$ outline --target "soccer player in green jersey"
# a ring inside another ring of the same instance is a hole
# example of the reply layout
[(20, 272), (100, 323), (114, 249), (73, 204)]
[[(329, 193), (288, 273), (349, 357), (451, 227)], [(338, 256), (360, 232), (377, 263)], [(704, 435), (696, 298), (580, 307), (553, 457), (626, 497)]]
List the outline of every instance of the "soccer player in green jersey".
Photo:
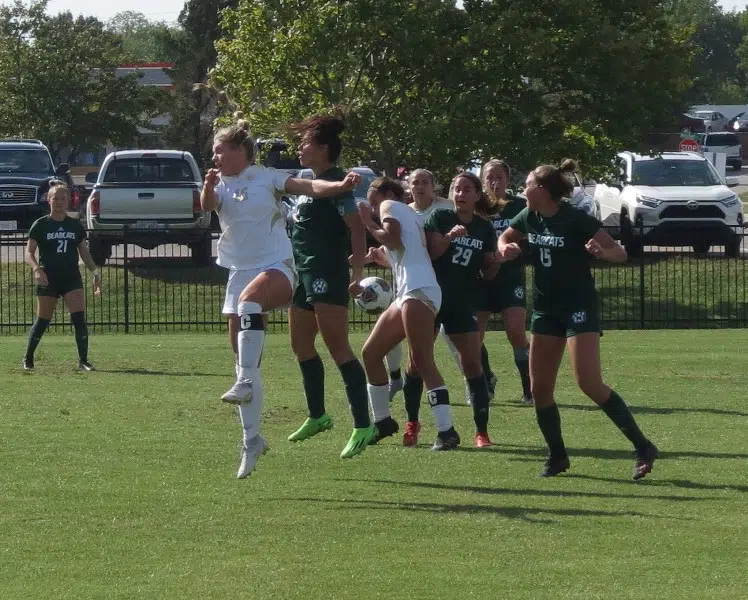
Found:
[[(323, 364), (314, 344), (319, 331), (343, 379), (354, 422), (354, 429), (348, 443), (341, 453), (341, 458), (349, 458), (362, 452), (374, 437), (375, 429), (369, 418), (367, 384), (364, 369), (351, 348), (348, 336), (348, 310), (350, 295), (358, 295), (367, 252), (365, 229), (361, 221), (354, 196), (350, 192), (326, 198), (302, 198), (299, 202), (292, 233), (293, 254), (299, 278), (289, 313), (292, 348), (299, 363), (308, 409), (308, 417), (299, 429), (289, 436), (289, 441), (305, 440), (332, 427), (332, 422), (325, 409)], [(315, 179), (338, 181), (345, 179), (345, 173), (335, 165), (342, 151), (340, 136), (344, 128), (343, 120), (332, 116), (316, 116), (291, 127), (300, 137), (299, 158), (302, 166), (312, 169)], [(348, 271), (350, 248), (352, 273)]]
[(528, 239), (534, 270), (533, 311), (531, 326), (530, 365), (531, 384), (538, 424), (549, 448), (549, 455), (541, 476), (554, 476), (567, 470), (570, 465), (562, 435), (559, 411), (554, 399), (555, 383), (565, 348), (568, 348), (577, 383), (582, 391), (596, 403), (634, 445), (636, 452), (633, 479), (640, 479), (649, 473), (658, 454), (656, 446), (642, 433), (628, 407), (620, 396), (603, 382), (601, 373), (600, 348), (601, 325), (595, 284), (590, 268), (590, 256), (610, 262), (626, 262), (626, 251), (601, 229), (601, 224), (593, 217), (561, 200), (572, 192), (573, 186), (567, 176), (576, 169), (575, 161), (566, 160), (560, 167), (541, 165), (528, 175), (525, 190), (528, 206), (515, 217), (500, 238), (499, 247), (505, 260), (517, 259), (521, 252), (519, 243), (524, 237)]
[(37, 316), (32, 326), (23, 363), (24, 370), (30, 371), (34, 369), (34, 353), (54, 314), (59, 298), (62, 297), (69, 310), (79, 355), (79, 369), (83, 371), (94, 371), (88, 359), (88, 330), (85, 317), (83, 283), (78, 264), (79, 257), (93, 274), (94, 295), (101, 295), (101, 284), (100, 275), (85, 243), (86, 233), (80, 221), (66, 215), (71, 199), (65, 182), (53, 180), (48, 191), (50, 214), (35, 221), (29, 231), (29, 237), (25, 252), (25, 262), (32, 268), (37, 287)]
[[(491, 280), (481, 279), (479, 283), (479, 298), (477, 304), (477, 314), (479, 330), (483, 341), (487, 328), (488, 322), (492, 314), (501, 314), (507, 338), (513, 347), (515, 363), (520, 375), (522, 386), (522, 401), (527, 404), (533, 404), (530, 386), (529, 367), (529, 345), (526, 333), (526, 289), (525, 268), (521, 261), (510, 261), (502, 264), (495, 278)], [(488, 198), (488, 208), (482, 215), (491, 222), (498, 237), (506, 230), (514, 217), (525, 208), (526, 202), (524, 198), (506, 193), (511, 172), (508, 163), (499, 159), (492, 159), (482, 166), (482, 178), (484, 189)], [(496, 379), (491, 369), (487, 350), (484, 343), (481, 350), (482, 366), (488, 382), (490, 396), (496, 387)]]
[[(471, 173), (465, 172), (455, 177), (452, 183), (452, 197), (455, 210), (439, 209), (431, 213), (427, 219), (424, 228), (435, 273), (442, 292), (442, 304), (436, 318), (437, 327), (443, 325), (446, 334), (457, 350), (463, 373), (469, 387), (476, 429), (475, 444), (479, 449), (493, 445), (488, 434), (488, 388), (481, 364), (481, 343), (477, 325), (475, 301), (478, 276), (482, 271), (489, 278), (494, 276), (498, 267), (496, 260), (496, 235), (490, 223), (481, 217), (477, 212), (486, 201), (479, 178)], [(454, 432), (452, 436), (440, 435), (440, 440), (447, 448), (459, 445), (459, 436)], [(406, 395), (406, 407), (409, 421), (417, 420), (417, 406)]]

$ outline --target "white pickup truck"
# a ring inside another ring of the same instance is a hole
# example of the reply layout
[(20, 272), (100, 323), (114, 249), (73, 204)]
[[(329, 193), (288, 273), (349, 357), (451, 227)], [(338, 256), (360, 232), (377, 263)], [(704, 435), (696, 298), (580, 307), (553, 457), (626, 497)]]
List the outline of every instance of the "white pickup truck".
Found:
[(134, 244), (146, 249), (153, 249), (160, 245), (174, 243), (189, 245), (194, 262), (207, 265), (211, 259), (210, 213), (202, 210), (200, 204), (202, 181), (197, 164), (190, 153), (173, 150), (128, 150), (109, 154), (102, 164), (87, 203), (86, 220), (89, 231), (89, 245), (93, 259), (101, 266), (111, 257), (113, 246), (121, 243)]

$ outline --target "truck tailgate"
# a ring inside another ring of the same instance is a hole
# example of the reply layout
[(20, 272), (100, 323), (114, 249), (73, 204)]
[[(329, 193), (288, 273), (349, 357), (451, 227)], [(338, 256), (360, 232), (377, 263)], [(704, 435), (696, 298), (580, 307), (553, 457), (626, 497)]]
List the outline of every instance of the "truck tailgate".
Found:
[(103, 185), (99, 187), (100, 205), (99, 219), (103, 222), (122, 222), (148, 220), (162, 222), (191, 220), (193, 216), (193, 193), (198, 187), (194, 184), (176, 184), (170, 185), (124, 186), (120, 184)]

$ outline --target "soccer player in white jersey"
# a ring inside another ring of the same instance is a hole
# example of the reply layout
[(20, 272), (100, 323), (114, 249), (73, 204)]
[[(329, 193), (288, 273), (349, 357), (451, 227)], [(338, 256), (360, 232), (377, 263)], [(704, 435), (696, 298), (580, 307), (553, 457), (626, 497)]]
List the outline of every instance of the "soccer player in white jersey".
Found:
[(254, 164), (254, 143), (245, 120), (239, 119), (236, 125), (218, 131), (214, 137), (213, 158), (216, 167), (207, 172), (201, 198), (202, 210), (216, 210), (222, 231), (218, 244), (217, 264), (230, 270), (223, 311), (228, 316), (230, 341), (236, 355), (236, 384), (221, 397), (224, 402), (238, 404), (243, 431), (243, 448), (237, 478), (245, 478), (254, 470), (258, 459), (267, 449), (267, 441), (260, 434), (260, 422), (263, 405), (263, 385), (260, 368), (268, 312), (289, 305), (297, 278), (284, 214), (280, 205), (280, 194), (284, 192), (318, 197), (338, 194), (354, 188), (359, 178), (353, 172), (344, 181), (334, 182), (291, 178), (287, 172)]
[[(380, 316), (363, 347), (362, 356), (367, 377), (370, 402), (376, 429), (373, 443), (398, 431), (398, 426), (391, 416), (389, 406), (389, 387), (385, 357), (394, 346), (407, 339), (411, 358), (427, 386), (429, 402), (434, 415), (438, 432), (434, 450), (447, 450), (456, 447), (450, 444), (443, 444), (443, 440), (459, 438), (453, 426), (448, 391), (434, 360), (433, 345), (434, 318), (441, 304), (441, 294), (426, 246), (426, 239), (419, 217), (402, 202), (405, 192), (397, 181), (381, 176), (371, 184), (368, 193), (369, 205), (359, 204), (359, 210), (363, 223), (371, 234), (383, 246), (370, 249), (368, 258), (381, 265), (393, 267), (396, 288), (395, 300)], [(381, 225), (374, 222), (373, 213), (378, 214)]]

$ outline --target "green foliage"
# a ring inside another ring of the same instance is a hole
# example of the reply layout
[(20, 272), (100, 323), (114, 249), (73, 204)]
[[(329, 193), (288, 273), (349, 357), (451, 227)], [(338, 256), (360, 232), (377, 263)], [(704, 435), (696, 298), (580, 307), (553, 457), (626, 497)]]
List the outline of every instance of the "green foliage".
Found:
[(174, 62), (183, 58), (182, 47), (185, 34), (182, 28), (166, 23), (149, 21), (142, 13), (132, 11), (124, 11), (111, 18), (106, 24), (107, 29), (120, 35), (122, 39), (123, 57), (125, 62)]
[(225, 36), (218, 42), (219, 58), (210, 80), (243, 107), (257, 136), (282, 132), (283, 125), (318, 112), (341, 111), (347, 116), (346, 163), (374, 159), (390, 174), (399, 166), (427, 166), (449, 177), (458, 166), (499, 154), (521, 168), (574, 155), (592, 172), (608, 169), (611, 155), (620, 148), (639, 149), (648, 132), (668, 128), (689, 83), (688, 70), (691, 58), (683, 36), (666, 21), (662, 3), (642, 0), (614, 4), (605, 1), (561, 0), (551, 3), (544, 0), (465, 0), (463, 10), (450, 1), (424, 0), (419, 2), (371, 0), (343, 3), (320, 0), (242, 0), (237, 9), (224, 12)]
[(62, 149), (101, 145), (108, 141), (120, 146), (131, 143), (137, 138), (139, 125), (145, 122), (155, 109), (156, 99), (152, 93), (138, 86), (134, 77), (116, 77), (115, 70), (123, 57), (119, 36), (106, 30), (101, 22), (91, 17), (74, 17), (68, 12), (49, 17), (45, 12), (46, 0), (25, 7), (19, 0), (13, 6), (0, 8), (0, 93), (4, 100), (0, 107), (0, 136), (34, 137), (45, 140), (54, 156)]

